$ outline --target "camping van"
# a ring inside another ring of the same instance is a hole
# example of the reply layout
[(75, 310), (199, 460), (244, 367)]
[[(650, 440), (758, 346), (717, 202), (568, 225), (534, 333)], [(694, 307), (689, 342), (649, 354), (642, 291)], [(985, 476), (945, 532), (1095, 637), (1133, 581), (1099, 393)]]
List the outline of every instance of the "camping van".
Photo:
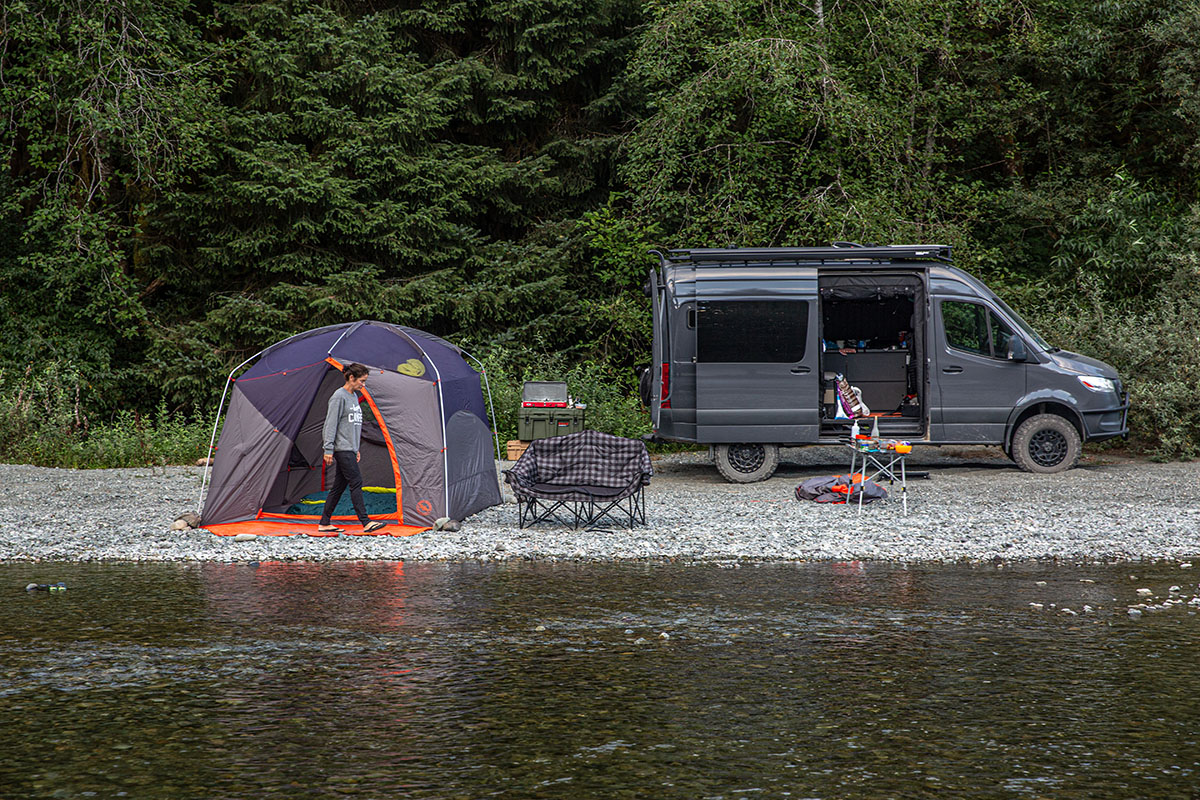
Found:
[(721, 475), (733, 482), (762, 481), (775, 472), (781, 446), (844, 443), (852, 424), (840, 400), (848, 388), (873, 416), (881, 437), (927, 444), (997, 444), (1024, 470), (1049, 474), (1072, 468), (1080, 457), (1081, 443), (1126, 435), (1129, 403), (1114, 367), (1052, 346), (981, 282), (951, 264), (951, 247), (939, 245), (868, 247), (840, 244), (817, 248), (655, 250), (660, 262), (646, 286), (653, 303), (653, 365), (643, 374), (642, 395), (652, 414), (653, 440), (709, 444)]

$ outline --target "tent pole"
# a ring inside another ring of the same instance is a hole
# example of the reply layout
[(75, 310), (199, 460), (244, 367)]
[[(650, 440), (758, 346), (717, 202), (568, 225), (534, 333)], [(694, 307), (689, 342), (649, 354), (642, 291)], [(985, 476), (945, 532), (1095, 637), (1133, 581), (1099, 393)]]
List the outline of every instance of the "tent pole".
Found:
[(346, 335), (356, 330), (365, 323), (361, 321), (348, 326), (347, 328), (329, 348), (327, 351), (327, 355), (332, 355), (334, 349)]
[(498, 436), (498, 426), (494, 411), (494, 405), (486, 370), (481, 361), (466, 351), (461, 351), (468, 357), (478, 365), (480, 369), (480, 373), (484, 379), (484, 384), (487, 391), (489, 408), (496, 450), (496, 460), (501, 459), (501, 453)]
[(263, 354), (269, 348), (265, 348), (244, 361), (232, 370), (227, 377), (215, 417), (213, 429), (210, 439), (210, 444), (205, 466), (196, 512), (201, 515), (208, 477), (210, 464), (215, 458), (213, 454), (217, 431), (219, 426), (221, 413), (227, 394), (235, 373), (251, 361)]

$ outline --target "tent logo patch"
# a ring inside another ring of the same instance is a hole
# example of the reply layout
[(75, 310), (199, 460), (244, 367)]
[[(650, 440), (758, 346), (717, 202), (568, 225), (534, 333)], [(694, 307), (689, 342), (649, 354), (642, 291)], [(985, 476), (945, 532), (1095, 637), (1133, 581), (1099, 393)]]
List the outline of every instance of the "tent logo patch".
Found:
[(420, 377), (424, 375), (426, 371), (424, 363), (418, 358), (411, 358), (397, 366), (397, 371), (402, 374), (416, 377)]
[(419, 512), (425, 515), (431, 514), (433, 509), (431, 504), (427, 499), (422, 499), (417, 503), (416, 507)]

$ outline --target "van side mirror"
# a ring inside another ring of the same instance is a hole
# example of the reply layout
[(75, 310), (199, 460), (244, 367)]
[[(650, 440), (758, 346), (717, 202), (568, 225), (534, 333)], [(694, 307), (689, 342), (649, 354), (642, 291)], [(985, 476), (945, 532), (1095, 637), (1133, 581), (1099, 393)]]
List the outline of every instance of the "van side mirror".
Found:
[(1016, 362), (1023, 362), (1027, 361), (1028, 356), (1026, 348), (1022, 340), (1015, 336), (1010, 339), (1010, 345), (1008, 355), (1008, 360)]

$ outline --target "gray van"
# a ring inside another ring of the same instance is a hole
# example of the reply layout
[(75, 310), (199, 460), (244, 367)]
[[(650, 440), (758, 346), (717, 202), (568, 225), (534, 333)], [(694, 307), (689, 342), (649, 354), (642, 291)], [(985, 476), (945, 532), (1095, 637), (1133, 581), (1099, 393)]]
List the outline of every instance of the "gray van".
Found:
[(766, 480), (777, 468), (780, 446), (844, 443), (852, 420), (837, 417), (835, 378), (841, 374), (877, 416), (880, 436), (926, 444), (998, 444), (1023, 470), (1052, 474), (1075, 466), (1083, 443), (1127, 435), (1128, 399), (1114, 367), (1052, 346), (981, 282), (951, 264), (951, 247), (939, 245), (862, 246), (840, 243), (832, 247), (655, 251), (661, 264), (652, 271), (647, 289), (653, 304), (653, 365), (643, 374), (642, 395), (651, 412), (654, 440), (711, 444), (717, 468), (731, 482)]

